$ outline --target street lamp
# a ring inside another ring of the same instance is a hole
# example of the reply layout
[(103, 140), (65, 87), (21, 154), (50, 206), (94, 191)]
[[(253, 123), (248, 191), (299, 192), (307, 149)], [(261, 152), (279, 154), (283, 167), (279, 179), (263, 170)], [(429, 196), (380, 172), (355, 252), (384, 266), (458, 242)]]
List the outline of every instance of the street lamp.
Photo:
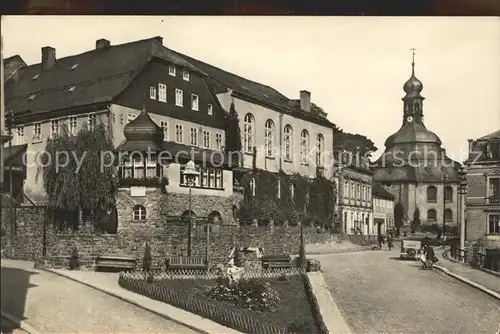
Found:
[(443, 223), (443, 240), (446, 240), (446, 230), (445, 213), (446, 207), (445, 192), (446, 194), (445, 187), (446, 183), (448, 180), (448, 175), (444, 174), (441, 176), (441, 180), (443, 187), (443, 208), (442, 206), (443, 211), (442, 215)]
[(183, 172), (183, 176), (186, 182), (189, 187), (189, 214), (188, 237), (188, 257), (192, 256), (191, 255), (191, 240), (192, 218), (192, 187), (200, 173), (196, 170), (195, 163), (191, 160), (187, 163)]

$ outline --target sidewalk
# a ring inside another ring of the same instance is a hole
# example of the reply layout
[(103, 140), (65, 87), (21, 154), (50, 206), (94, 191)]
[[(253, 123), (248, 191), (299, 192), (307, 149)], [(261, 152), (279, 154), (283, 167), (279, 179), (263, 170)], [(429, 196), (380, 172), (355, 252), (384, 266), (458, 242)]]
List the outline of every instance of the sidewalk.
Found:
[(490, 290), (494, 292), (500, 297), (500, 277), (494, 275), (471, 267), (465, 264), (454, 262), (446, 258), (445, 253), (448, 251), (444, 250), (440, 253), (439, 262), (435, 265), (439, 268), (440, 267), (445, 268), (453, 274), (460, 277), (473, 282)]

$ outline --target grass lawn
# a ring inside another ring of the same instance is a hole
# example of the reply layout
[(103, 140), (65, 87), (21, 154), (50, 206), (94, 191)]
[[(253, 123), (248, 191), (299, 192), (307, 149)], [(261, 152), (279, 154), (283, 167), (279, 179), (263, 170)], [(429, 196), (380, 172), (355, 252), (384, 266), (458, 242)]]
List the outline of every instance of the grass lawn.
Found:
[[(284, 281), (276, 279), (267, 279), (279, 292), (281, 303), (279, 310), (275, 312), (259, 312), (263, 319), (275, 323), (280, 323), (288, 327), (293, 324), (297, 325), (301, 333), (319, 333), (313, 315), (312, 308), (305, 291), (303, 280), (301, 276), (293, 276)], [(215, 280), (189, 280), (163, 280), (158, 283), (174, 291), (197, 296), (198, 298), (209, 299), (205, 294), (205, 289), (210, 286), (213, 286), (217, 284)], [(232, 304), (231, 307), (237, 307)]]

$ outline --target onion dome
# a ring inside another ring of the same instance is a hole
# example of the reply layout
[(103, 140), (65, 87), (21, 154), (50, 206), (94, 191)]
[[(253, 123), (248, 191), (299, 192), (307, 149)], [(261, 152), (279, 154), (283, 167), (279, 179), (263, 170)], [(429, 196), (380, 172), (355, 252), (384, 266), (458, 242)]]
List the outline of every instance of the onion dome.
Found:
[(148, 142), (152, 142), (157, 144), (162, 142), (164, 138), (164, 134), (162, 130), (150, 117), (144, 107), (140, 114), (132, 121), (124, 127), (124, 135), (127, 141)]
[(412, 62), (412, 73), (411, 77), (407, 80), (403, 86), (403, 90), (404, 90), (406, 94), (405, 99), (409, 98), (420, 97), (420, 93), (421, 93), (423, 89), (423, 85), (421, 81), (415, 76), (415, 72), (414, 68), (415, 64), (416, 63)]

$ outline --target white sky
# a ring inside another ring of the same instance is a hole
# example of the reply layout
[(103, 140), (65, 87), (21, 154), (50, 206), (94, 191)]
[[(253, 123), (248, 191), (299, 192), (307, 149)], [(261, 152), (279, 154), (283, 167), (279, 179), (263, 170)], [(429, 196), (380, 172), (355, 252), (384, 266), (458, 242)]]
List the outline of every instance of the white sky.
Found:
[(29, 64), (40, 63), (42, 46), (56, 47), (56, 57), (62, 57), (87, 51), (94, 48), (96, 39), (107, 38), (113, 45), (161, 35), (165, 46), (189, 55), (254, 81), (271, 86), (290, 98), (299, 98), (299, 90), (306, 89), (312, 93), (312, 101), (322, 107), (329, 115), (329, 119), (347, 132), (363, 134), (373, 140), (379, 149), (375, 157), (384, 151), (384, 140), (399, 129), (402, 121), (402, 85), (410, 77), (411, 48), (416, 48), (416, 75), (423, 83), (424, 109), (425, 123), (428, 129), (437, 133), (451, 158), (462, 161), (466, 158), (467, 139), (479, 137), (500, 129), (500, 18), (394, 17), (232, 17), (78, 16), (2, 16), (2, 32), (4, 44), (4, 58), (18, 54)]

